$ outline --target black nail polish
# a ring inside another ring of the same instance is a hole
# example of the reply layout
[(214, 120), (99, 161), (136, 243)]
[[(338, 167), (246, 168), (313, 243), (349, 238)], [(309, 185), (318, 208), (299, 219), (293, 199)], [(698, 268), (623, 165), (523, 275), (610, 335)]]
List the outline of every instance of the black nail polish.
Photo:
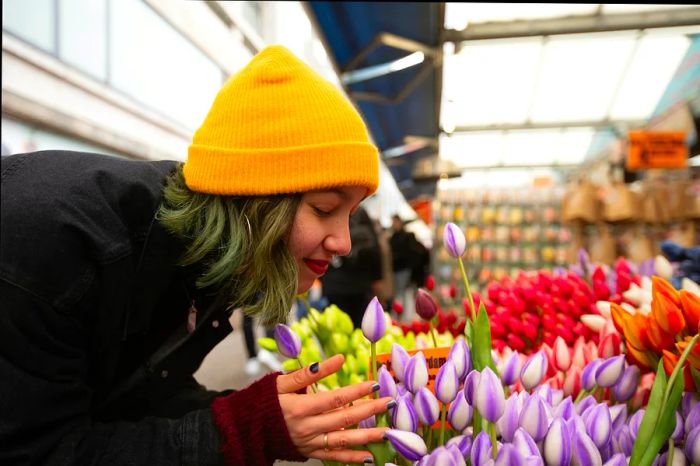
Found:
[(380, 385), (378, 383), (374, 383), (371, 388), (372, 392), (375, 392), (379, 390), (380, 389)]
[(363, 460), (364, 465), (365, 464), (373, 464), (373, 458), (369, 457), (368, 457)]
[(397, 402), (394, 400), (390, 400), (386, 405), (388, 410), (392, 409), (396, 406)]
[(319, 369), (319, 363), (317, 362), (315, 362), (311, 364), (309, 370), (313, 373), (317, 373)]

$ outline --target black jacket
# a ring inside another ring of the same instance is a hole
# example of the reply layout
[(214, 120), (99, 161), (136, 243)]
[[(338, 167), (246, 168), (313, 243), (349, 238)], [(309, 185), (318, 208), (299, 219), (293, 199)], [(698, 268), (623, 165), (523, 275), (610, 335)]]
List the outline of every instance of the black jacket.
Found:
[[(58, 151), (44, 151), (1, 158), (0, 289), (0, 464), (216, 464), (221, 462), (218, 432), (212, 421), (209, 405), (215, 393), (206, 391), (191, 378), (206, 354), (232, 330), (222, 301), (193, 287), (195, 272), (175, 265), (183, 246), (154, 219), (166, 175), (175, 168), (177, 161), (133, 161), (101, 155)], [(192, 302), (197, 310), (197, 326), (190, 334), (185, 324)]]

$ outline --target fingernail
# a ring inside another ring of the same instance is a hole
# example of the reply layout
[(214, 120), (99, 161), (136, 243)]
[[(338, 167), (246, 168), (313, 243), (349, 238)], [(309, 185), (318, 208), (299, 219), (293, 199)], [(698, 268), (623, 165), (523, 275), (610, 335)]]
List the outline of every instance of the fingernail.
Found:
[(363, 460), (364, 465), (365, 464), (373, 464), (373, 458), (369, 457), (368, 457)]
[(388, 410), (391, 409), (392, 409), (396, 406), (397, 402), (394, 400), (390, 400), (387, 404), (386, 406)]
[(317, 373), (319, 369), (319, 362), (315, 362), (311, 364), (309, 370), (313, 373)]
[(379, 390), (380, 389), (380, 385), (378, 383), (374, 383), (371, 388), (372, 392), (375, 392)]

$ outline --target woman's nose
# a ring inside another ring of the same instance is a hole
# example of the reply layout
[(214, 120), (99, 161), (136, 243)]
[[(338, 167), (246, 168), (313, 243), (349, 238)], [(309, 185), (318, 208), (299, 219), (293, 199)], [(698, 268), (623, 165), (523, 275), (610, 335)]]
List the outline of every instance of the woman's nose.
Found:
[(334, 255), (345, 256), (349, 254), (352, 246), (349, 228), (349, 224), (346, 222), (334, 229), (326, 238), (324, 242), (325, 248), (333, 253)]

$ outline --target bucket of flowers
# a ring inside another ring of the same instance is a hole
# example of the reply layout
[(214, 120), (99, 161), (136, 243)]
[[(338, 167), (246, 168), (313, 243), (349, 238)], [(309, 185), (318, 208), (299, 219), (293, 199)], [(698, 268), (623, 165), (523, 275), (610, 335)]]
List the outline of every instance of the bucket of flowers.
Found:
[[(340, 349), (357, 348), (360, 352), (348, 359), (350, 368), (332, 381), (325, 381), (328, 387), (359, 379), (377, 380), (381, 387), (376, 396), (393, 396), (398, 403), (390, 412), (361, 421), (362, 426), (386, 426), (385, 442), (367, 445), (377, 465), (610, 465), (650, 466), (700, 464), (700, 352), (699, 337), (700, 297), (691, 292), (675, 290), (664, 278), (652, 277), (651, 306), (635, 308), (628, 302), (594, 302), (589, 294), (578, 296), (583, 304), (576, 316), (589, 330), (570, 340), (565, 331), (546, 342), (540, 338), (539, 347), (514, 349), (506, 343), (495, 346), (492, 337), (492, 323), (483, 299), (476, 308), (462, 260), (467, 242), (458, 226), (448, 222), (442, 235), (447, 252), (458, 261), (469, 303), (464, 335), (436, 334), (433, 324), (437, 304), (424, 289), (417, 293), (416, 310), (428, 323), (428, 347), (415, 348), (418, 337), (395, 326), (376, 298), (367, 307), (360, 329), (350, 330), (349, 345)], [(322, 322), (340, 311), (326, 309), (323, 313), (313, 310), (308, 324), (295, 323), (310, 344), (331, 351), (332, 322)], [(274, 345), (291, 360), (285, 362), (291, 370), (302, 351), (301, 339), (293, 329), (281, 324), (276, 331)], [(536, 291), (553, 294), (566, 283), (556, 279)], [(537, 311), (540, 327), (545, 328), (542, 320), (553, 314), (541, 308)], [(590, 283), (604, 279), (600, 272), (584, 274)], [(568, 275), (563, 275), (574, 282), (568, 296), (584, 286)], [(629, 290), (630, 285), (614, 290), (617, 295)]]

